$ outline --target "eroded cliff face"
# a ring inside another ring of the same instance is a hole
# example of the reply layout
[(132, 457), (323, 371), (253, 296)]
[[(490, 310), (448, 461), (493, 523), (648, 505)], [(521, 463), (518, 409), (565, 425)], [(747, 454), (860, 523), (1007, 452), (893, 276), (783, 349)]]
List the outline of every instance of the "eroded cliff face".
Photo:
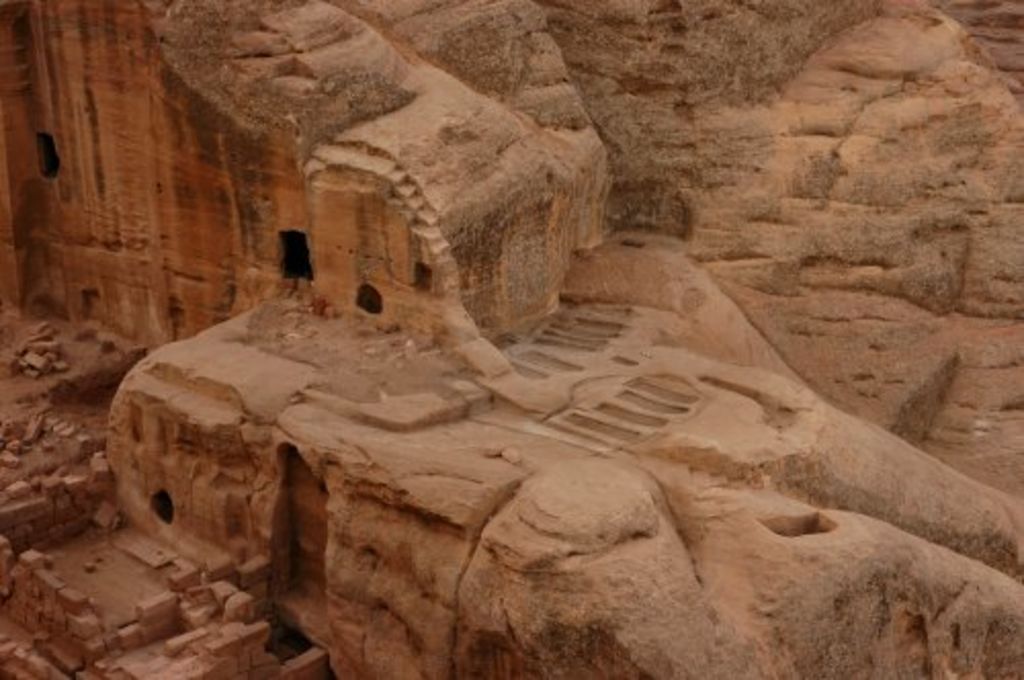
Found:
[(1009, 77), (1008, 84), (1020, 103), (1024, 105), (1024, 27), (1024, 5), (1018, 0), (1007, 0), (999, 2), (972, 0), (940, 0), (935, 5), (963, 24), (970, 32), (975, 41), (984, 49), (994, 64)]
[[(155, 1), (144, 4), (2, 2), (0, 29), (21, 47), (3, 55), (4, 176), (5, 296), (104, 321), (152, 342), (202, 332), (155, 350), (126, 376), (112, 405), (107, 455), (93, 457), (89, 472), (118, 502), (96, 516), (113, 555), (132, 554), (155, 598), (126, 604), (124, 592), (95, 591), (84, 638), (54, 618), (21, 616), (36, 583), (79, 572), (73, 554), (14, 556), (31, 538), (0, 544), (0, 601), (51, 639), (43, 659), (108, 680), (202, 677), (232, 668), (241, 676), (386, 678), (731, 677), (1015, 677), (1024, 671), (1024, 466), (1022, 462), (1022, 120), (1007, 80), (961, 26), (917, 0), (839, 2), (356, 0)], [(28, 483), (0, 494), (0, 509), (12, 515), (36, 500)], [(37, 483), (56, 500), (81, 481)], [(9, 160), (41, 144), (39, 168)], [(287, 630), (319, 649), (295, 657)], [(57, 132), (36, 139), (38, 120)]]
[(706, 150), (694, 123), (714, 114), (709, 108), (720, 103), (750, 104), (773, 97), (779, 87), (797, 72), (806, 58), (838, 33), (874, 15), (881, 4), (875, 0), (860, 0), (842, 3), (803, 2), (643, 1), (568, 2), (563, 0), (541, 0), (549, 16), (550, 30), (560, 47), (587, 109), (609, 150), (614, 181), (609, 204), (609, 224), (614, 228), (645, 228), (686, 237), (694, 227), (694, 191), (713, 185), (720, 160)]
[[(1017, 330), (1022, 313), (1021, 179), (1024, 175), (1024, 125), (1015, 99), (959, 25), (928, 9), (893, 6), (884, 16), (852, 30), (814, 56), (772, 105), (745, 109), (728, 106), (701, 120), (701, 148), (718, 159), (720, 186), (701, 194), (690, 253), (705, 262), (788, 361), (812, 386), (846, 408), (918, 441), (929, 439), (943, 451), (959, 450), (967, 468), (1016, 491), (1020, 488), (1016, 417), (1003, 407), (1021, 398), (1015, 386)], [(968, 462), (978, 444), (990, 447), (993, 457)]]
[[(5, 152), (11, 214), (4, 226), (12, 235), (3, 295), (8, 301), (68, 314), (75, 319), (96, 319), (129, 336), (151, 343), (186, 336), (236, 313), (264, 295), (267, 282), (277, 278), (277, 225), (306, 223), (302, 178), (295, 166), (290, 138), (248, 131), (193, 92), (163, 60), (149, 13), (137, 3), (56, 3), (5, 3), (4, 12), (22, 27), (10, 56), (22, 65), (4, 72), (21, 74), (22, 81), (9, 85), (3, 104), (5, 118), (24, 110), (26, 116), (6, 127)], [(37, 165), (37, 143), (52, 142), (52, 158), (42, 145)]]
[[(6, 30), (19, 32), (9, 96), (5, 100), (10, 215), (5, 220), (7, 270), (3, 297), (12, 302), (103, 321), (127, 335), (152, 343), (186, 336), (241, 311), (274, 292), (286, 271), (286, 232), (300, 233), (311, 262), (303, 272), (326, 302), (343, 313), (356, 309), (359, 286), (370, 285), (385, 299), (383, 324), (402, 318), (430, 332), (440, 331), (416, 311), (439, 303), (464, 316), (495, 332), (551, 311), (572, 250), (600, 241), (606, 178), (604, 149), (589, 125), (565, 130), (540, 126), (428, 64), (343, 8), (321, 2), (285, 9), (271, 3), (209, 7), (206, 3), (99, 5), (92, 3), (6, 3)], [(31, 168), (39, 125), (40, 168)], [(387, 242), (375, 241), (378, 230), (391, 231)]]
[[(271, 2), (212, 7), (204, 3), (181, 3), (173, 7), (165, 24), (168, 57), (189, 73), (194, 86), (244, 119), (267, 128), (286, 126), (296, 135), (313, 211), (309, 227), (314, 269), (324, 275), (313, 284), (336, 306), (345, 310), (359, 285), (367, 282), (383, 293), (385, 317), (410, 320), (425, 303), (408, 288), (433, 287), (434, 293), (450, 294), (485, 331), (497, 332), (551, 311), (572, 250), (599, 242), (603, 228), (603, 206), (607, 183), (604, 147), (587, 124), (567, 129), (520, 115), (502, 101), (479, 92), (406, 48), (401, 30), (363, 4), (314, 2), (285, 8)], [(353, 217), (351, 197), (371, 193), (383, 197), (367, 223), (336, 218), (335, 210)], [(377, 222), (390, 223), (393, 234), (383, 246), (372, 244)], [(416, 279), (417, 264), (429, 270), (430, 283)], [(358, 176), (358, 189), (336, 176)]]

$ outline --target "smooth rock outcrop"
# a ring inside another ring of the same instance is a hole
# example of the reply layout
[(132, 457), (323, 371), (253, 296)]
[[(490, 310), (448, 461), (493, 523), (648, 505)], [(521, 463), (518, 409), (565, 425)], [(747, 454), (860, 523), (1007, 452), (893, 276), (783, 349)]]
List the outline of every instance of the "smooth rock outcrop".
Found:
[[(381, 345), (340, 321), (321, 320), (285, 306), (267, 308), (153, 353), (128, 376), (114, 404), (110, 453), (127, 517), (195, 558), (226, 545), (240, 562), (260, 557), (276, 566), (269, 591), (277, 606), (330, 653), (335, 671), (360, 677), (568, 677), (582, 672), (600, 677), (774, 677), (811, 674), (839, 678), (884, 667), (908, 673), (939, 667), (958, 674), (1011, 674), (1020, 668), (1024, 597), (1019, 580), (1024, 559), (1024, 508), (1020, 501), (964, 476), (882, 429), (840, 412), (797, 383), (765, 370), (707, 359), (684, 348), (694, 328), (685, 310), (664, 311), (619, 304), (568, 305), (531, 331), (518, 334), (501, 349), (514, 370), (494, 378), (476, 376), (445, 352), (406, 353), (403, 335)], [(169, 525), (153, 513), (150, 497), (163, 491), (173, 498), (176, 519)], [(359, 357), (370, 357), (357, 371), (375, 389), (367, 393), (343, 376), (356, 373)], [(741, 348), (745, 330), (737, 324), (721, 344)], [(309, 553), (295, 535), (324, 541)], [(311, 338), (332, 351), (306, 353)]]

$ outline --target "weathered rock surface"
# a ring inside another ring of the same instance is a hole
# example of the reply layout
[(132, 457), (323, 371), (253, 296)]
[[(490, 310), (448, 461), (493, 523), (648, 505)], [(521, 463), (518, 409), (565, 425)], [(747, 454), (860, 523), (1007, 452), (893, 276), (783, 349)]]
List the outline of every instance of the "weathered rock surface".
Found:
[[(917, 0), (697, 0), (294, 0), (0, 1), (0, 135), (0, 298), (21, 307), (103, 322), (158, 347), (126, 376), (112, 405), (107, 454), (90, 457), (90, 477), (19, 480), (3, 490), (3, 512), (65, 513), (77, 532), (90, 523), (57, 500), (95, 477), (106, 491), (115, 475), (118, 508), (105, 499), (90, 520), (104, 533), (128, 524), (110, 549), (146, 597), (126, 604), (123, 589), (64, 599), (92, 617), (69, 622), (52, 556), (19, 549), (37, 540), (24, 524), (0, 544), (0, 605), (33, 632), (46, 661), (22, 643), (0, 642), (0, 676), (21, 679), (50, 662), (106, 680), (282, 673), (282, 678), (351, 678), (1024, 677), (1024, 186), (1024, 125), (1015, 96), (1017, 15), (1012, 3), (945, 3), (971, 30)], [(10, 366), (47, 382), (63, 348), (36, 337)], [(5, 444), (0, 464), (20, 475), (22, 447), (44, 438), (45, 419), (33, 420)], [(88, 585), (99, 564), (92, 557), (73, 572)], [(57, 644), (72, 627), (80, 633), (70, 651)], [(53, 590), (31, 614), (39, 582)]]
[(998, 2), (971, 0), (941, 0), (937, 6), (965, 25), (974, 39), (988, 54), (996, 67), (1008, 74), (1010, 88), (1016, 95), (1019, 102), (1024, 106), (1024, 30), (1024, 6), (1017, 0), (1009, 0)]
[[(845, 677), (879, 667), (910, 674), (939, 667), (957, 674), (1013, 675), (1024, 662), (1017, 641), (1024, 630), (1024, 591), (1018, 581), (1024, 561), (1024, 508), (1019, 500), (964, 476), (896, 437), (825, 404), (808, 389), (770, 372), (705, 359), (681, 347), (700, 325), (700, 308), (665, 311), (630, 306), (570, 305), (531, 332), (519, 333), (502, 349), (514, 371), (484, 380), (437, 354), (373, 353), (347, 325), (269, 308), (153, 353), (126, 379), (115, 404), (110, 452), (127, 518), (199, 557), (211, 546), (229, 546), (238, 561), (262, 554), (278, 567), (270, 590), (330, 654), (337, 672), (362, 677), (560, 677), (798, 676)], [(275, 509), (318, 493), (325, 560), (314, 578), (288, 535), (310, 535), (311, 516), (300, 511), (285, 523)], [(653, 239), (644, 250), (618, 244), (594, 256), (609, 262), (634, 254), (634, 266), (682, 255)], [(349, 357), (375, 356), (359, 373), (381, 388), (367, 395), (341, 377), (356, 367)], [(149, 497), (161, 491), (174, 499), (175, 521), (168, 525), (152, 514)], [(300, 355), (309, 338), (334, 348), (336, 354)], [(736, 324), (723, 347), (741, 346), (752, 331)], [(296, 463), (322, 486), (296, 483)]]
[[(183, 337), (247, 309), (279, 288), (282, 275), (313, 279), (314, 290), (342, 313), (356, 311), (360, 286), (372, 285), (384, 299), (382, 325), (401, 318), (469, 315), (485, 329), (497, 331), (552, 310), (572, 250), (599, 242), (607, 182), (604, 147), (585, 119), (572, 127), (540, 127), (511, 105), (483, 94), (420, 58), (356, 15), (366, 10), (313, 1), (302, 4), (180, 2), (119, 5), (116, 13), (93, 3), (5, 3), (4, 33), (18, 49), (6, 54), (4, 94), (4, 158), (32, 158), (39, 143), (40, 167), (20, 162), (5, 173), (4, 194), (14, 198), (2, 216), (3, 300), (85, 319), (97, 319), (148, 343)], [(300, 232), (310, 262), (290, 272), (285, 261), (289, 233)]]
[(551, 33), (560, 47), (585, 106), (609, 150), (613, 181), (608, 210), (609, 224), (615, 228), (656, 230), (684, 236), (693, 228), (694, 208), (691, 191), (714, 182), (719, 152), (705, 148), (694, 124), (707, 114), (707, 107), (722, 103), (747, 104), (768, 98), (800, 69), (805, 59), (835, 35), (877, 13), (880, 3), (876, 0), (856, 0), (849, 2), (778, 1), (738, 3), (709, 0), (686, 2), (670, 0), (575, 2), (568, 0), (539, 0), (548, 12)]
[[(699, 120), (701, 148), (716, 157), (718, 186), (699, 192), (690, 253), (705, 263), (788, 363), (816, 389), (836, 403), (916, 441), (928, 440), (937, 421), (935, 448), (949, 461), (981, 455), (977, 442), (994, 469), (1003, 470), (1002, 487), (1020, 493), (1020, 444), (1013, 414), (1001, 409), (1020, 397), (1013, 377), (1016, 329), (1022, 314), (1024, 258), (1017, 236), (1023, 217), (1018, 186), (1024, 149), (1024, 123), (1016, 102), (958, 25), (927, 9), (892, 5), (884, 16), (855, 28), (815, 55), (770, 107), (724, 108)], [(976, 429), (972, 423), (996, 422), (982, 440), (953, 436), (944, 411), (958, 412), (960, 432)], [(984, 400), (962, 397), (968, 393), (985, 394)]]

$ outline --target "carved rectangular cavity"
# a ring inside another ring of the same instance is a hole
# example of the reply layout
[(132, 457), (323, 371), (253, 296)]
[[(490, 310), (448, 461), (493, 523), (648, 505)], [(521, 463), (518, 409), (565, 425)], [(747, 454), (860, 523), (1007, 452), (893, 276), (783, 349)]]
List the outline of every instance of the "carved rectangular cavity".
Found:
[(37, 133), (37, 148), (40, 173), (48, 179), (52, 179), (58, 176), (61, 164), (54, 137), (48, 133)]
[(316, 478), (308, 465), (294, 446), (283, 446), (285, 472), (284, 487), (287, 505), (288, 553), (290, 558), (289, 569), (289, 584), (291, 588), (310, 593), (322, 594), (325, 586), (325, 558), (327, 539), (327, 491), (322, 482)]
[(306, 234), (296, 230), (279, 231), (281, 250), (281, 263), (282, 275), (286, 278), (297, 279), (302, 278), (312, 280), (314, 276), (309, 247)]

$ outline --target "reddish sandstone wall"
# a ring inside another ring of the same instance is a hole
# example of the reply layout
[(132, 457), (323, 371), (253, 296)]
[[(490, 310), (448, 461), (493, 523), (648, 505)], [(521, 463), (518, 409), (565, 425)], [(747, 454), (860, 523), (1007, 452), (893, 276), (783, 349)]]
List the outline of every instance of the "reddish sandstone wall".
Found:
[[(0, 255), (5, 273), (0, 279), (0, 296), (9, 302), (46, 307), (75, 319), (96, 318), (133, 337), (154, 343), (193, 333), (246, 308), (278, 275), (278, 228), (305, 228), (304, 187), (287, 134), (275, 139), (245, 130), (197, 96), (162, 58), (145, 9), (138, 2), (91, 2), (87, 0), (46, 0), (32, 7), (24, 3), (6, 4), (0, 22), (9, 37), (16, 17), (30, 16), (31, 38), (16, 53), (7, 48), (0, 57), (0, 110), (5, 120), (0, 181), (6, 179), (10, 206), (0, 205)], [(34, 157), (36, 132), (53, 134), (61, 159), (57, 178), (43, 178)]]

